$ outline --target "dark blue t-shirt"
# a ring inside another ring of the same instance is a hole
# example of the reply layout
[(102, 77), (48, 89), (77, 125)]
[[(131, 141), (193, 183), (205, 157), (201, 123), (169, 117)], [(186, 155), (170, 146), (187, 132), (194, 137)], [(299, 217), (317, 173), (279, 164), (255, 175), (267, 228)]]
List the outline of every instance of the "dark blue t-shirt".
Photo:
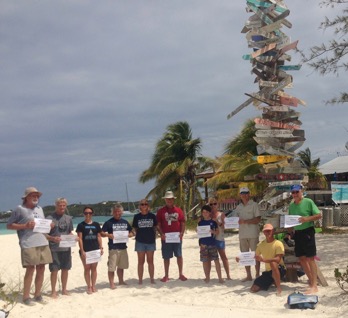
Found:
[[(214, 235), (212, 233), (210, 237), (200, 238), (199, 240), (199, 244), (201, 244), (211, 246), (215, 246), (216, 244), (216, 240)], [(203, 226), (210, 225), (211, 230), (216, 230), (218, 227), (217, 223), (215, 221), (211, 220), (202, 220), (198, 222), (198, 226)]]
[(101, 231), (100, 224), (97, 222), (92, 222), (91, 224), (87, 224), (87, 223), (83, 221), (83, 222), (79, 223), (76, 230), (77, 233), (81, 232), (82, 234), (83, 248), (85, 252), (96, 250), (100, 249), (99, 248), (98, 235)]
[(156, 216), (152, 213), (149, 213), (145, 215), (139, 213), (134, 216), (132, 227), (136, 229), (136, 241), (147, 244), (151, 244), (155, 243), (155, 227), (157, 224)]
[[(115, 231), (126, 231), (131, 232), (132, 228), (128, 222), (124, 219), (116, 220), (115, 218), (111, 218), (103, 224), (102, 231), (111, 234)], [(126, 249), (127, 247), (126, 243), (113, 243), (113, 239), (109, 239), (108, 245), (110, 250), (121, 249), (119, 250)]]

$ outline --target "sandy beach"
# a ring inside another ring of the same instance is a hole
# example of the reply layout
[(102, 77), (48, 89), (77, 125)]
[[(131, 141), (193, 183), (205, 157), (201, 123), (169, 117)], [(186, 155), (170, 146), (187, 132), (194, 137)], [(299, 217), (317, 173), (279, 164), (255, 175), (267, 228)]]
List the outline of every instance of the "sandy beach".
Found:
[[(230, 261), (231, 274), (232, 280), (219, 285), (214, 266), (212, 271), (211, 282), (207, 285), (203, 280), (204, 276), (201, 262), (199, 260), (198, 240), (194, 232), (189, 232), (185, 234), (183, 246), (184, 266), (184, 272), (189, 281), (183, 282), (177, 279), (178, 275), (176, 261), (172, 260), (170, 268), (170, 281), (166, 283), (159, 282), (163, 275), (163, 265), (160, 249), (160, 240), (157, 241), (157, 250), (155, 254), (155, 271), (156, 285), (150, 285), (146, 266), (143, 285), (138, 285), (137, 274), (137, 256), (134, 250), (134, 238), (129, 240), (128, 249), (130, 264), (130, 268), (124, 272), (127, 286), (118, 286), (114, 291), (109, 288), (107, 276), (107, 250), (98, 266), (97, 293), (90, 295), (86, 294), (86, 287), (83, 275), (83, 269), (78, 253), (78, 247), (73, 248), (73, 267), (69, 274), (68, 287), (71, 292), (70, 296), (60, 296), (56, 299), (50, 299), (49, 294), (50, 290), (49, 271), (46, 267), (43, 295), (48, 304), (40, 304), (30, 307), (23, 305), (21, 295), (17, 304), (10, 313), (10, 317), (19, 317), (24, 314), (27, 318), (42, 317), (49, 318), (65, 316), (72, 317), (195, 317), (269, 317), (297, 317), (305, 315), (309, 317), (346, 317), (348, 310), (348, 294), (343, 294), (342, 290), (336, 284), (333, 271), (335, 267), (345, 270), (348, 260), (348, 251), (347, 246), (348, 234), (332, 235), (316, 234), (320, 268), (328, 282), (328, 287), (320, 287), (318, 292), (319, 302), (314, 310), (307, 310), (289, 309), (286, 304), (288, 294), (298, 290), (304, 290), (306, 286), (306, 278), (302, 277), (298, 283), (282, 283), (283, 293), (282, 297), (276, 297), (275, 288), (255, 294), (248, 292), (252, 282), (243, 283), (239, 281), (246, 275), (244, 269), (235, 262), (235, 256), (239, 254), (238, 235), (231, 235), (226, 237), (226, 253)], [(24, 271), (20, 264), (20, 250), (16, 233), (0, 236), (0, 242), (3, 256), (0, 261), (1, 281), (6, 282), (23, 280)], [(107, 248), (107, 242), (104, 238), (104, 247)], [(259, 238), (264, 239), (262, 233)]]

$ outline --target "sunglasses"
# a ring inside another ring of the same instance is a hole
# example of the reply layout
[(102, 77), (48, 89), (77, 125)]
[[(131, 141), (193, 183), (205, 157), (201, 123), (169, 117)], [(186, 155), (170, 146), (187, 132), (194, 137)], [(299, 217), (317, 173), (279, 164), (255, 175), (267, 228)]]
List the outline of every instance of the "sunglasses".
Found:
[(298, 191), (292, 191), (291, 194), (298, 194), (300, 192)]
[(212, 206), (217, 205), (217, 203), (211, 203), (208, 205)]
[(92, 215), (94, 213), (92, 212), (85, 212), (82, 214), (87, 215)]
[(148, 206), (148, 203), (141, 203), (140, 206)]

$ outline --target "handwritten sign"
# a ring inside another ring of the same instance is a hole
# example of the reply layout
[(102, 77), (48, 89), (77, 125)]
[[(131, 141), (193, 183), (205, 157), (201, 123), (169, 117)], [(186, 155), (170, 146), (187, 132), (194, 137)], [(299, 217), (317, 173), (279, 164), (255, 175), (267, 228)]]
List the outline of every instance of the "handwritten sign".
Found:
[(61, 240), (59, 243), (59, 247), (65, 247), (63, 248), (71, 247), (75, 247), (77, 240), (76, 242), (77, 237), (74, 235), (62, 235), (60, 236)]
[(239, 228), (239, 217), (226, 217), (224, 220), (224, 228), (227, 229)]
[(101, 259), (101, 251), (99, 248), (98, 250), (94, 250), (92, 251), (86, 252), (86, 264), (90, 264), (99, 262)]
[(242, 266), (252, 266), (256, 265), (255, 254), (255, 252), (253, 251), (251, 252), (241, 252), (239, 255), (239, 265)]
[(165, 242), (168, 243), (180, 243), (180, 233), (178, 232), (173, 232), (169, 233), (166, 233), (165, 236)]
[(35, 225), (33, 229), (33, 232), (45, 233), (49, 233), (51, 229), (51, 226), (52, 220), (46, 219), (35, 218), (34, 221), (35, 221)]
[(129, 238), (129, 232), (127, 231), (113, 231), (113, 237), (114, 235), (113, 242), (114, 244), (119, 243), (127, 243)]
[(199, 238), (211, 237), (211, 230), (210, 225), (205, 225), (203, 226), (197, 226), (197, 234)]

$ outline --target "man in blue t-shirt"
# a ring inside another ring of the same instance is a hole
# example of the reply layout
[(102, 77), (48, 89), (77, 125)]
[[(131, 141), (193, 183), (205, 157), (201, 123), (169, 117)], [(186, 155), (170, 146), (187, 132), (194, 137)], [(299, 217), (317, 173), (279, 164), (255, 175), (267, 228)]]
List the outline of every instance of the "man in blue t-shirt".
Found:
[(129, 265), (128, 255), (127, 250), (127, 245), (128, 237), (133, 237), (132, 228), (126, 220), (121, 218), (123, 212), (123, 208), (121, 204), (117, 203), (113, 209), (113, 217), (104, 223), (101, 233), (102, 237), (108, 237), (109, 241), (108, 244), (109, 248), (108, 265), (108, 276), (111, 290), (116, 288), (114, 281), (114, 273), (117, 268), (117, 274), (119, 282), (119, 285), (127, 285), (124, 281), (124, 269), (128, 269)]

